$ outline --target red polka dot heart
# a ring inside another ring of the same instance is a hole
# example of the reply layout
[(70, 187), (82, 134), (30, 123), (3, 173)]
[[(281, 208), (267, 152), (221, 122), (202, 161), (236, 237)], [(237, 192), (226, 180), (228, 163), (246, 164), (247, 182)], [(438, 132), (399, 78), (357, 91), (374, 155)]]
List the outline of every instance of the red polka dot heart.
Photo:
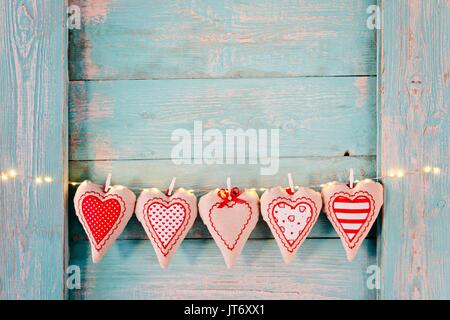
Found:
[(85, 181), (78, 188), (74, 198), (74, 204), (77, 215), (89, 239), (91, 246), (92, 258), (94, 263), (99, 262), (123, 230), (134, 212), (136, 197), (132, 191), (122, 186), (112, 186), (105, 192), (102, 186), (93, 183), (89, 181)]

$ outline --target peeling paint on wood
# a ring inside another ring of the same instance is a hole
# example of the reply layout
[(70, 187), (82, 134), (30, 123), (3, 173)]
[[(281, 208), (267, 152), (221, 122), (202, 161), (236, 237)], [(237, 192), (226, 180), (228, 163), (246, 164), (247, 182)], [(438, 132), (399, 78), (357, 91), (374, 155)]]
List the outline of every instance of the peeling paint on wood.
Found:
[[(367, 7), (376, 0), (273, 1), (226, 3), (215, 1), (102, 1), (93, 5), (92, 1), (72, 0), (70, 4), (78, 4), (89, 14), (81, 30), (71, 30), (70, 64), (71, 78), (70, 90), (70, 180), (90, 179), (102, 184), (108, 172), (113, 173), (113, 182), (140, 188), (153, 187), (165, 188), (172, 176), (178, 176), (177, 186), (198, 189), (212, 189), (223, 184), (229, 175), (239, 187), (262, 187), (286, 184), (286, 172), (294, 172), (296, 184), (306, 185), (346, 179), (351, 166), (360, 178), (375, 176), (376, 159), (375, 50), (375, 32), (366, 28)], [(154, 256), (141, 226), (133, 218), (102, 264), (95, 266), (90, 264), (88, 247), (78, 222), (71, 218), (71, 263), (82, 266), (82, 290), (70, 292), (73, 299), (113, 298), (208, 298), (223, 299), (324, 298), (373, 299), (376, 293), (366, 287), (366, 268), (375, 263), (373, 238), (366, 241), (358, 261), (348, 265), (340, 241), (323, 215), (293, 266), (284, 266), (273, 238), (263, 221), (258, 225), (246, 247), (237, 270), (225, 271), (221, 257), (201, 222), (197, 222), (184, 243), (169, 273), (162, 273), (153, 262)], [(202, 120), (206, 128), (280, 129), (280, 167), (278, 176), (260, 176), (259, 165), (176, 165), (170, 161), (172, 144), (170, 138), (173, 130), (181, 128), (191, 130), (195, 120)]]
[[(168, 177), (177, 176), (178, 186), (197, 189), (212, 189), (223, 184), (227, 176), (233, 177), (233, 183), (242, 187), (282, 185), (286, 183), (282, 172), (294, 172), (297, 184), (320, 184), (326, 181), (346, 179), (350, 167), (354, 168), (359, 178), (375, 176), (376, 127), (375, 100), (375, 32), (366, 29), (367, 7), (376, 0), (275, 1), (227, 3), (200, 1), (159, 2), (155, 1), (99, 1), (72, 0), (71, 4), (79, 5), (86, 15), (82, 30), (72, 30), (70, 52), (71, 79), (70, 94), (70, 180), (90, 179), (103, 184), (107, 172), (113, 172), (113, 182), (136, 187), (166, 187)], [(71, 262), (82, 266), (84, 283), (81, 290), (71, 292), (72, 299), (111, 298), (246, 298), (250, 299), (297, 298), (375, 298), (375, 292), (366, 289), (366, 267), (374, 263), (374, 240), (369, 238), (357, 263), (348, 265), (339, 240), (323, 215), (306, 244), (299, 265), (284, 266), (271, 234), (264, 223), (259, 224), (245, 250), (239, 270), (245, 272), (246, 280), (239, 276), (236, 270), (222, 272), (222, 259), (202, 222), (197, 222), (182, 246), (172, 272), (162, 273), (152, 262), (152, 250), (140, 225), (133, 218), (110, 253), (110, 259), (95, 267), (90, 264), (86, 241), (78, 222), (71, 218)], [(193, 121), (203, 120), (206, 128), (280, 129), (280, 175), (260, 176), (259, 165), (176, 165), (170, 161), (172, 144), (169, 137), (175, 129), (193, 130)], [(122, 272), (124, 258), (129, 265), (126, 278)], [(340, 276), (328, 277), (337, 270), (341, 270)]]
[(175, 144), (170, 139), (175, 129), (185, 129), (193, 132), (194, 121), (204, 121), (204, 130), (215, 128), (225, 133), (224, 129), (280, 129), (280, 157), (332, 156), (343, 156), (346, 151), (355, 156), (370, 156), (376, 154), (376, 79), (371, 77), (344, 77), (340, 78), (243, 79), (223, 80), (182, 80), (172, 81), (160, 80), (138, 81), (92, 81), (72, 82), (69, 102), (70, 140), (70, 160), (121, 159), (168, 159)]
[(80, 6), (84, 18), (81, 30), (70, 30), (70, 73), (73, 80), (211, 78), (245, 78), (354, 75), (376, 75), (376, 32), (366, 28), (367, 8), (377, 0), (310, 0), (292, 1), (288, 0), (240, 1), (206, 1), (90, 0), (70, 0), (70, 4)]
[(375, 248), (375, 240), (369, 239), (364, 242), (354, 262), (348, 263), (340, 241), (336, 239), (307, 239), (291, 264), (285, 266), (275, 240), (249, 240), (246, 245), (234, 269), (227, 269), (219, 250), (213, 240), (185, 240), (176, 253), (169, 270), (161, 270), (151, 244), (147, 241), (119, 241), (113, 245), (100, 264), (91, 264), (88, 241), (77, 241), (71, 245), (71, 261), (81, 267), (81, 290), (70, 290), (72, 299), (237, 299), (374, 299), (376, 290), (367, 290), (367, 279), (371, 274), (367, 272), (367, 267), (376, 263)]
[[(64, 276), (66, 235), (67, 159), (67, 60), (66, 53), (67, 49), (66, 8), (64, 1), (52, 1), (0, 1), (0, 170), (14, 169), (20, 174), (15, 179), (0, 183), (0, 299), (62, 299), (64, 295)], [(38, 187), (32, 180), (23, 177), (49, 174), (58, 183)]]
[[(450, 108), (450, 88), (446, 77), (450, 69), (450, 14), (449, 1), (401, 0), (397, 1), (383, 1), (384, 18), (383, 23), (381, 66), (382, 73), (380, 110), (381, 124), (381, 157), (382, 173), (386, 174), (395, 169), (413, 169), (428, 166), (447, 166), (450, 154), (449, 138)], [(380, 243), (380, 258), (383, 282), (381, 293), (381, 299), (450, 299), (450, 257), (448, 232), (450, 224), (450, 172), (447, 168), (438, 175), (419, 173), (400, 180), (386, 180), (384, 213)]]
[(109, 12), (109, 6), (110, 0), (106, 0), (84, 1), (69, 1), (71, 5), (79, 5), (81, 13), (82, 23), (87, 24), (96, 24), (105, 22), (105, 20)]

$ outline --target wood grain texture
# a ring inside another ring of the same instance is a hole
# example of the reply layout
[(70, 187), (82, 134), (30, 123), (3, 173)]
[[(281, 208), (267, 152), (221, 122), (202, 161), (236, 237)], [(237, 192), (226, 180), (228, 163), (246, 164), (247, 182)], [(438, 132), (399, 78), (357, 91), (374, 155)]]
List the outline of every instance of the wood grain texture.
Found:
[[(0, 189), (0, 299), (62, 299), (64, 295), (64, 276), (65, 258), (64, 253), (66, 234), (67, 144), (67, 97), (66, 93), (67, 71), (67, 51), (66, 6), (64, 1), (54, 0), (41, 1), (0, 1), (0, 171), (15, 168), (20, 175), (13, 181), (1, 182)], [(49, 175), (60, 183), (38, 186), (26, 176)]]
[(377, 0), (303, 0), (299, 1), (285, 0), (265, 0), (256, 2), (247, 0), (227, 2), (220, 1), (97, 0), (71, 0), (70, 4), (81, 7), (82, 29), (70, 31), (70, 72), (72, 80), (147, 79), (201, 78), (234, 78), (363, 75), (376, 75), (376, 33), (366, 27), (367, 14), (365, 10)]
[[(138, 81), (94, 81), (72, 82), (70, 88), (69, 112), (70, 130), (70, 160), (138, 159), (171, 159), (171, 149), (177, 144), (170, 140), (175, 129), (185, 129), (194, 135), (194, 121), (202, 121), (203, 132), (209, 129), (218, 129), (225, 136), (225, 129), (280, 129), (279, 148), (281, 157), (328, 156), (343, 156), (347, 150), (350, 155), (376, 155), (376, 79), (371, 77), (346, 77), (340, 78), (243, 79), (223, 80), (182, 80), (170, 81), (160, 80)], [(259, 152), (271, 154), (270, 149), (260, 148)], [(203, 148), (209, 143), (203, 142)]]
[[(177, 187), (194, 188), (197, 194), (224, 184), (228, 175), (238, 187), (266, 187), (286, 184), (286, 174), (291, 171), (298, 185), (316, 185), (333, 180), (345, 181), (352, 166), (358, 178), (373, 177), (376, 169), (375, 32), (366, 28), (367, 8), (377, 0), (241, 1), (226, 2), (215, 1), (71, 0), (71, 4), (80, 6), (83, 20), (82, 29), (70, 31), (70, 68), (71, 80), (69, 104), (70, 148), (70, 181), (89, 179), (102, 184), (109, 171), (113, 174), (113, 183), (134, 187), (136, 194), (144, 187), (166, 188), (172, 176), (177, 176)], [(71, 264), (80, 266), (82, 273), (82, 289), (69, 292), (72, 299), (166, 298), (171, 299), (295, 299), (316, 298), (374, 299), (375, 293), (366, 287), (366, 267), (375, 264), (375, 241), (372, 235), (363, 245), (356, 262), (347, 264), (342, 245), (325, 217), (321, 217), (292, 265), (284, 266), (278, 249), (266, 225), (261, 221), (255, 230), (236, 269), (228, 271), (218, 250), (204, 226), (198, 220), (177, 253), (169, 272), (160, 271), (150, 243), (136, 219), (132, 219), (117, 242), (99, 265), (92, 265), (87, 241), (70, 205)], [(261, 176), (259, 164), (211, 165), (199, 164), (177, 165), (171, 161), (172, 133), (175, 129), (193, 130), (193, 122), (201, 120), (205, 129), (280, 129), (280, 163), (277, 175)]]
[(374, 299), (375, 290), (367, 290), (366, 282), (369, 275), (366, 271), (368, 266), (375, 264), (375, 240), (365, 240), (354, 262), (348, 264), (340, 241), (329, 239), (307, 239), (300, 249), (294, 261), (289, 265), (284, 265), (279, 251), (274, 240), (249, 240), (246, 245), (236, 266), (232, 270), (227, 269), (219, 250), (213, 240), (185, 240), (175, 255), (169, 270), (164, 271), (159, 267), (156, 256), (149, 241), (118, 241), (105, 256), (101, 263), (96, 265), (92, 264), (87, 241), (77, 241), (71, 244), (71, 264), (80, 265), (81, 271), (81, 290), (70, 290), (71, 299), (198, 299), (202, 300), (221, 299)]
[[(383, 37), (381, 61), (382, 76), (381, 89), (381, 153), (382, 173), (387, 174), (391, 171), (399, 168), (412, 169), (428, 166), (447, 166), (450, 154), (449, 120), (450, 100), (450, 1), (400, 0), (398, 1), (383, 1)], [(385, 180), (385, 201), (381, 243), (381, 254), (382, 280), (381, 299), (450, 299), (450, 256), (448, 231), (450, 227), (450, 173), (448, 168), (438, 175), (419, 173), (400, 180)]]

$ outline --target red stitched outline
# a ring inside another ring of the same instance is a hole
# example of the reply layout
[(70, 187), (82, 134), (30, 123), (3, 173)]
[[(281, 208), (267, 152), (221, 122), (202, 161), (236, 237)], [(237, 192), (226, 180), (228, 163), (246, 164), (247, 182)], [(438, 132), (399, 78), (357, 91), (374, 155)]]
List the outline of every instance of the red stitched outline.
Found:
[[(126, 203), (120, 195), (116, 194), (109, 194), (105, 196), (95, 191), (88, 191), (80, 196), (78, 203), (78, 209), (76, 213), (80, 219), (82, 223), (83, 227), (89, 238), (94, 245), (94, 248), (99, 252), (106, 244), (110, 238), (116, 230), (122, 221), (124, 214), (126, 210)], [(98, 196), (100, 201), (103, 203), (109, 197), (118, 199), (114, 199), (120, 202), (119, 203), (123, 209), (119, 215), (119, 217), (116, 222), (111, 228), (106, 236), (98, 244), (92, 234), (89, 226), (84, 218), (84, 214), (82, 208), (82, 202), (88, 195)]]
[[(317, 220), (319, 214), (315, 203), (312, 199), (305, 197), (298, 198), (294, 201), (288, 198), (282, 197), (280, 196), (272, 201), (268, 206), (268, 210), (267, 211), (270, 223), (275, 230), (279, 239), (282, 241), (284, 247), (291, 253), (296, 250), (306, 237), (309, 233)], [(275, 206), (282, 202), (277, 202), (278, 200), (282, 200), (294, 210), (298, 205), (304, 203), (308, 204), (312, 210), (312, 216), (310, 221), (305, 227), (299, 234), (297, 238), (293, 241), (293, 245), (289, 245), (289, 242), (281, 231), (280, 227), (274, 221), (273, 213)], [(285, 202), (287, 201), (295, 204), (294, 207)], [(286, 244), (287, 241), (288, 247)]]
[(169, 205), (166, 205), (160, 202), (164, 201), (165, 200), (159, 201), (157, 200), (147, 205), (147, 221), (150, 225), (154, 232), (154, 229), (155, 225), (151, 222), (150, 217), (150, 207), (155, 204), (159, 204), (163, 206), (166, 210), (175, 205), (179, 205), (182, 206), (184, 215), (183, 214), (183, 219), (181, 223), (177, 229), (175, 231), (172, 236), (169, 240), (167, 244), (165, 245), (161, 242), (163, 242), (158, 235), (158, 232), (155, 231), (157, 237), (161, 243), (164, 249), (166, 249), (181, 227), (182, 227), (186, 220), (186, 209), (184, 205), (183, 207), (183, 204), (179, 202), (174, 202)]
[[(167, 201), (163, 199), (158, 197), (159, 198), (152, 198), (147, 201), (144, 206), (143, 213), (145, 224), (152, 238), (156, 243), (158, 248), (163, 255), (166, 257), (177, 243), (181, 236), (184, 232), (188, 224), (191, 217), (190, 213), (191, 213), (190, 205), (182, 198), (174, 198)], [(149, 206), (153, 204), (153, 203), (164, 202), (162, 205), (166, 208), (168, 208), (175, 204), (179, 204), (183, 206), (185, 210), (185, 216), (183, 222), (176, 231), (174, 235), (165, 247), (162, 242), (157, 235), (156, 231), (154, 229), (149, 220), (148, 213)], [(170, 245), (169, 249), (166, 248)], [(178, 200), (180, 202), (174, 202)], [(167, 206), (164, 204), (166, 202)]]
[[(327, 215), (329, 219), (335, 227), (340, 234), (342, 239), (344, 239), (349, 248), (349, 249), (353, 249), (359, 242), (362, 236), (366, 231), (369, 226), (371, 227), (375, 211), (375, 202), (371, 194), (366, 191), (358, 191), (352, 195), (347, 192), (341, 191), (333, 194), (330, 198), (328, 202), (328, 209)], [(355, 235), (355, 237), (350, 241), (348, 241), (348, 238), (343, 229), (342, 225), (337, 221), (336, 214), (333, 209), (333, 203), (338, 196), (346, 196), (351, 200), (361, 195), (361, 194), (367, 196), (371, 205), (371, 209), (365, 222)]]
[[(250, 220), (252, 216), (253, 212), (251, 207), (247, 201), (243, 200), (246, 203), (240, 203), (245, 205), (249, 208), (250, 212), (246, 221), (244, 225), (241, 229), (237, 237), (232, 246), (228, 245), (226, 241), (216, 228), (212, 220), (212, 210), (222, 204), (222, 201), (220, 201), (215, 204), (210, 208), (209, 213), (209, 218), (211, 225), (216, 233), (217, 233), (227, 248), (231, 251), (234, 249), (242, 234), (245, 229), (250, 221)], [(230, 206), (228, 202), (225, 206), (229, 208), (231, 208), (238, 203), (234, 202), (233, 202), (231, 206)]]

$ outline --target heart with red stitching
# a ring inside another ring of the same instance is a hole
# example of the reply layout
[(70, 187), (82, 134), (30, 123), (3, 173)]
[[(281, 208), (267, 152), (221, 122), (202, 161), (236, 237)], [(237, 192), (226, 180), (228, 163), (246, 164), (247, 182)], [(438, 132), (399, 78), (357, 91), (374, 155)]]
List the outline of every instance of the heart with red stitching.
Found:
[(122, 232), (131, 217), (133, 213), (136, 198), (133, 192), (122, 186), (112, 186), (106, 193), (102, 186), (93, 183), (89, 181), (84, 181), (78, 188), (74, 198), (74, 203), (77, 216), (88, 236), (91, 246), (92, 258), (94, 263), (99, 262), (113, 243)]
[(287, 189), (280, 187), (274, 187), (266, 191), (261, 198), (261, 212), (264, 219), (270, 228), (282, 254), (285, 263), (291, 262), (300, 246), (311, 231), (319, 216), (322, 205), (321, 197), (320, 193), (310, 189), (304, 188), (300, 188), (294, 193)]
[(339, 235), (346, 252), (347, 258), (350, 262), (353, 260), (364, 239), (365, 239), (376, 219), (383, 204), (383, 186), (379, 183), (369, 180), (365, 180), (358, 183), (354, 188), (349, 188), (345, 183), (334, 183), (326, 185), (322, 190), (325, 205), (324, 208), (328, 218)]
[[(248, 203), (239, 203), (231, 202), (220, 208), (220, 204), (216, 204), (209, 210), (209, 221), (214, 231), (218, 234), (225, 245), (229, 250), (233, 250), (235, 247), (246, 228), (252, 216), (252, 209)], [(233, 220), (233, 224), (228, 223), (229, 220)]]
[(194, 194), (183, 189), (179, 189), (170, 196), (154, 188), (142, 192), (137, 201), (136, 210), (136, 215), (143, 226), (155, 250), (160, 264), (162, 268), (168, 268), (174, 254), (192, 226), (197, 216), (197, 201)]
[(230, 268), (234, 265), (242, 250), (249, 236), (256, 225), (259, 214), (259, 198), (255, 191), (251, 190), (242, 191), (234, 187), (230, 195), (226, 189), (217, 189), (210, 192), (202, 197), (199, 202), (199, 210), (201, 218), (221, 251), (226, 263), (227, 267)]

